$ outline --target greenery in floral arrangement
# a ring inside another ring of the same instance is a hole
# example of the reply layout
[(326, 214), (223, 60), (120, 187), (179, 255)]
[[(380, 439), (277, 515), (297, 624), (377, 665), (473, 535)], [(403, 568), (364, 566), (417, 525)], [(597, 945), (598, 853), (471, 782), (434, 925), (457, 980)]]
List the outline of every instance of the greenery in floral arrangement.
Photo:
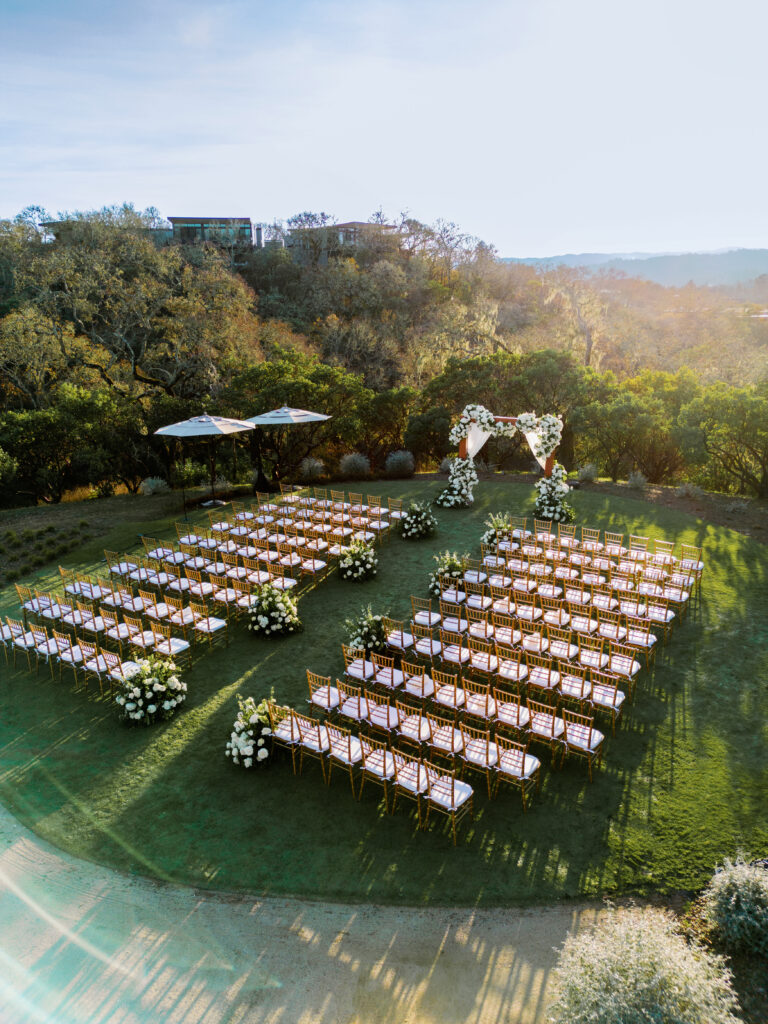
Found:
[(354, 540), (344, 551), (339, 560), (339, 574), (342, 579), (361, 582), (375, 577), (377, 572), (378, 558), (372, 545), (360, 540)]
[(428, 502), (412, 502), (399, 522), (400, 531), (404, 539), (410, 540), (428, 538), (436, 532), (438, 525), (437, 519), (432, 512)]
[(357, 618), (346, 619), (344, 624), (348, 632), (348, 641), (350, 646), (367, 650), (373, 652), (384, 652), (386, 648), (386, 636), (383, 624), (383, 615), (373, 613), (370, 604), (361, 611)]
[(118, 682), (118, 691), (115, 700), (121, 711), (121, 717), (128, 722), (149, 725), (158, 720), (170, 718), (186, 698), (187, 684), (177, 676), (177, 665), (171, 660), (151, 655), (125, 667), (126, 678)]
[(671, 912), (631, 909), (613, 912), (590, 934), (569, 935), (562, 950), (556, 972), (558, 999), (550, 1009), (550, 1020), (555, 1024), (626, 1024), (658, 1022), (666, 1024), (738, 1024), (738, 1006), (724, 960), (695, 943), (686, 943)]
[(567, 472), (561, 464), (556, 462), (549, 477), (542, 477), (536, 482), (537, 498), (533, 513), (536, 518), (559, 523), (571, 523), (575, 517), (575, 510), (564, 500), (570, 491), (567, 481)]
[(249, 768), (266, 764), (271, 754), (271, 731), (268, 712), (268, 699), (264, 699), (257, 705), (253, 697), (242, 698), (238, 693), (237, 698), (239, 710), (229, 740), (226, 745), (226, 754), (236, 765)]
[(725, 858), (723, 866), (717, 870), (704, 894), (704, 915), (718, 938), (730, 952), (745, 952), (768, 957), (768, 869), (762, 864), (750, 865), (740, 856), (735, 863)]
[(501, 540), (508, 538), (509, 534), (509, 525), (511, 517), (511, 512), (498, 512), (489, 514), (485, 521), (486, 530), (481, 537), (481, 543), (487, 545), (495, 545)]
[(254, 633), (269, 636), (295, 632), (301, 628), (297, 599), (288, 592), (280, 590), (270, 584), (266, 584), (257, 591), (258, 600), (250, 608), (248, 629)]
[(468, 556), (467, 554), (461, 555), (447, 550), (433, 557), (437, 565), (430, 575), (428, 588), (431, 596), (440, 597), (440, 576), (449, 576), (454, 579), (459, 579), (463, 577), (464, 567), (464, 561)]

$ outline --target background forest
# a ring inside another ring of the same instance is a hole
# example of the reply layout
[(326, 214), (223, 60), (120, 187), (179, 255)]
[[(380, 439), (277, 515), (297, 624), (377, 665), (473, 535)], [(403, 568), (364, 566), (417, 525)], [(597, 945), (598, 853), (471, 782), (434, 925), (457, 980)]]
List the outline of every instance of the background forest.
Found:
[[(65, 215), (72, 223), (66, 239), (52, 240), (45, 230), (46, 212), (32, 207), (0, 225), (0, 492), (6, 505), (61, 500), (68, 490), (86, 486), (104, 495), (121, 485), (134, 492), (147, 476), (189, 484), (204, 476), (203, 447), (168, 445), (151, 436), (156, 427), (203, 411), (245, 418), (284, 404), (330, 413), (330, 421), (289, 431), (264, 430), (219, 447), (222, 470), (230, 480), (250, 480), (258, 457), (271, 478), (290, 479), (308, 454), (320, 458), (331, 475), (346, 452), (361, 452), (380, 473), (390, 452), (408, 448), (421, 469), (435, 469), (447, 453), (450, 420), (468, 402), (480, 402), (501, 415), (530, 411), (561, 413), (565, 428), (559, 457), (569, 470), (590, 463), (615, 480), (638, 470), (652, 483), (690, 481), (712, 489), (768, 498), (768, 278), (726, 288), (667, 287), (614, 272), (538, 267), (500, 261), (492, 248), (444, 221), (430, 226), (402, 216), (395, 232), (375, 233), (353, 248), (306, 245), (300, 258), (278, 245), (253, 250), (243, 261), (217, 246), (157, 246), (149, 230), (161, 223), (158, 213), (125, 207)], [(530, 452), (517, 441), (495, 440), (483, 455), (500, 468), (531, 469)], [(330, 222), (325, 214), (298, 214), (285, 227), (319, 227)]]

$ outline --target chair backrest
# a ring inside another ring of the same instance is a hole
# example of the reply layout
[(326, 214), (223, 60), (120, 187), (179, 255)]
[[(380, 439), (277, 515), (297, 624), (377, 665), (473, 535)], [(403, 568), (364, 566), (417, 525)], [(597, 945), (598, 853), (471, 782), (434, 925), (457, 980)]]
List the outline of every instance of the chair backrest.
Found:
[(118, 673), (124, 680), (125, 676), (122, 661), (116, 653), (103, 648), (100, 652), (109, 673)]
[(636, 552), (647, 553), (650, 545), (650, 540), (647, 536), (630, 535), (628, 547), (630, 552)]
[[(580, 664), (576, 662), (559, 662), (559, 669), (561, 673), (561, 688), (566, 679), (569, 681), (568, 696), (577, 699), (584, 699), (588, 695), (590, 687), (589, 680), (590, 669), (586, 666)], [(578, 693), (571, 692), (576, 683), (580, 684)]]
[(188, 565), (185, 569), (185, 573), (188, 579), (193, 582), (200, 584), (202, 583), (202, 577), (200, 571), (195, 569), (189, 568)]
[(514, 604), (515, 600), (515, 597), (508, 588), (491, 584), (489, 589), (491, 598), (494, 603), (501, 601), (507, 600)]
[(436, 669), (432, 669), (432, 677), (436, 687), (451, 687), (454, 691), (457, 689), (459, 677), (457, 673), (452, 673)]
[(388, 507), (390, 512), (395, 511), (401, 512), (403, 508), (403, 500), (398, 498), (388, 497)]
[(606, 530), (605, 533), (605, 542), (607, 547), (615, 548), (618, 549), (624, 547), (624, 534), (622, 533), (611, 532)]
[(346, 670), (356, 661), (370, 661), (369, 652), (364, 648), (356, 648), (348, 645), (342, 644), (342, 651)]
[(530, 715), (533, 720), (534, 716), (541, 727), (544, 723), (550, 736), (554, 739), (555, 731), (555, 723), (556, 715), (555, 708), (549, 705), (538, 702), (528, 698), (527, 703)]
[[(619, 684), (621, 681), (619, 677), (613, 673), (609, 673), (596, 669), (590, 669), (590, 680), (594, 689), (595, 685), (603, 688), (604, 696), (607, 695), (611, 698), (609, 702), (614, 706), (617, 706), (619, 701)], [(607, 701), (601, 700), (602, 705)]]
[(576, 525), (572, 524), (558, 523), (558, 540), (564, 539), (573, 540), (576, 536)]
[(486, 760), (490, 761), (490, 751), (492, 740), (491, 733), (488, 728), (469, 724), (464, 721), (460, 721), (459, 727), (466, 747), (468, 742), (480, 743), (485, 746), (486, 756)]
[(36, 646), (38, 647), (48, 643), (48, 634), (46, 628), (40, 625), (29, 623), (29, 631), (32, 635)]
[(439, 794), (441, 798), (440, 805), (451, 811), (456, 807), (456, 790), (457, 774), (456, 770), (437, 765), (425, 759), (423, 763), (426, 774), (428, 795)]
[(500, 612), (493, 612), (491, 618), (493, 624), (495, 641), (498, 647), (504, 648), (504, 657), (508, 656), (508, 648), (515, 646), (514, 633), (519, 632), (518, 621), (514, 616), (505, 614)]
[(572, 740), (577, 741), (579, 745), (591, 749), (594, 718), (563, 707), (561, 714), (565, 727), (565, 738), (567, 743)]
[(578, 633), (578, 645), (580, 651), (588, 651), (597, 654), (602, 654), (604, 650), (605, 642), (604, 638), (596, 635), (592, 635), (584, 633)]
[(76, 608), (80, 615), (83, 621), (91, 620), (96, 616), (91, 602), (81, 599), (76, 599), (75, 604)]
[(554, 525), (551, 521), (538, 519), (534, 518), (535, 535), (538, 540), (543, 538), (550, 539), (555, 539)]
[(440, 639), (444, 650), (448, 646), (459, 648), (459, 651), (466, 649), (466, 636), (462, 633), (441, 629), (440, 632)]
[(504, 755), (504, 766), (506, 774), (512, 774), (513, 770), (522, 777), (524, 773), (525, 763), (525, 758), (529, 744), (519, 742), (511, 739), (501, 733), (497, 733), (495, 737), (495, 742), (499, 751), (499, 756)]
[(128, 629), (130, 635), (139, 634), (143, 633), (143, 625), (141, 619), (130, 616), (124, 613), (123, 616), (123, 620)]
[(522, 618), (531, 617), (524, 615), (520, 615), (521, 608), (531, 612), (540, 607), (538, 595), (534, 594), (519, 593), (515, 593), (515, 601), (517, 605), (518, 613), (518, 617)]
[[(497, 705), (514, 705), (517, 710), (517, 719), (519, 723), (519, 712), (523, 705), (523, 700), (519, 694), (512, 694), (498, 687), (493, 687), (493, 695)], [(504, 725), (503, 720), (499, 724)]]
[(383, 669), (393, 670), (394, 666), (394, 656), (387, 655), (382, 653), (372, 652), (370, 658), (377, 672)]
[[(468, 638), (468, 648), (472, 656), (472, 662), (475, 667), (483, 667), (487, 671), (491, 670), (493, 663), (492, 659), (495, 659), (495, 645), (492, 640), (483, 639), (470, 634)], [(476, 660), (480, 662), (479, 666), (475, 664)]]
[(151, 592), (146, 591), (139, 588), (138, 593), (139, 598), (144, 602), (144, 609), (155, 607), (157, 603), (157, 597)]
[(487, 611), (472, 607), (466, 607), (466, 613), (467, 619), (470, 624), (475, 627), (475, 631), (481, 630), (485, 638), (490, 638), (493, 634), (493, 627), (491, 624), (491, 617), (489, 612)]
[(350, 682), (346, 679), (342, 680), (337, 679), (335, 685), (339, 692), (340, 696), (340, 703), (342, 704), (349, 699), (361, 698), (362, 691), (361, 687)]
[(536, 654), (526, 651), (525, 658), (529, 669), (536, 668), (541, 672), (546, 674), (547, 679), (550, 683), (552, 679), (552, 674), (558, 671), (552, 659), (545, 655)]
[(154, 638), (158, 641), (169, 641), (171, 637), (171, 626), (152, 619), (150, 627)]
[(96, 644), (85, 640), (78, 636), (77, 642), (85, 662), (95, 659), (97, 652)]
[[(493, 700), (491, 695), (489, 683), (466, 679), (461, 683), (466, 694), (470, 694), (477, 698), (481, 705), (479, 713), (480, 717), (489, 718), (493, 711)], [(476, 713), (470, 710), (469, 714)]]
[[(72, 652), (72, 643), (69, 634), (65, 634), (53, 629), (52, 634), (56, 644), (59, 654)], [(8, 625), (13, 629), (15, 625), (21, 626), (20, 622), (17, 624), (7, 618)]]
[(581, 530), (582, 545), (585, 541), (595, 545), (600, 543), (600, 530), (598, 529), (583, 527), (582, 525)]
[(434, 640), (436, 626), (431, 627), (414, 624), (411, 627), (411, 632), (416, 642), (427, 639)]
[(509, 516), (508, 521), (508, 529), (511, 535), (517, 531), (517, 532), (523, 535), (527, 532), (527, 528), (528, 518), (519, 516)]
[(567, 628), (556, 627), (548, 625), (548, 638), (551, 646), (554, 643), (571, 645), (574, 643), (572, 631)]
[(293, 709), (287, 706), (278, 704), (271, 698), (267, 700), (267, 712), (272, 732), (274, 734), (281, 722), (288, 718), (293, 723)]
[(382, 625), (386, 636), (389, 641), (401, 647), (404, 642), (404, 638), (406, 631), (404, 621), (392, 619), (386, 616), (382, 616)]

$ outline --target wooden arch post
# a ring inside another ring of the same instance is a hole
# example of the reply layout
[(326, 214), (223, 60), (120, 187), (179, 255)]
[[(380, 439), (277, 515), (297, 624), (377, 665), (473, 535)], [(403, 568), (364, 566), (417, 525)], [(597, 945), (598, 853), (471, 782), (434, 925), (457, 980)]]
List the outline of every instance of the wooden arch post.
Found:
[[(544, 470), (544, 476), (550, 477), (555, 464), (554, 452), (546, 459)], [(467, 438), (461, 438), (459, 445), (459, 458), (464, 459), (468, 458), (467, 449)], [(494, 416), (494, 421), (517, 424), (517, 417)]]

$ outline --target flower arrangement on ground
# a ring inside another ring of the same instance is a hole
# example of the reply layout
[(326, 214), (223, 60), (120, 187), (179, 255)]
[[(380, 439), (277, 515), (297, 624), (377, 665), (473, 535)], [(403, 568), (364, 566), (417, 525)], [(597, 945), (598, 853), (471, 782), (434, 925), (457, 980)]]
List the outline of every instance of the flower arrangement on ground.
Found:
[(570, 490), (567, 481), (567, 470), (559, 463), (555, 463), (550, 477), (543, 477), (536, 482), (537, 498), (533, 514), (536, 518), (561, 523), (568, 523), (573, 521), (575, 517), (575, 511), (565, 500)]
[(151, 655), (146, 658), (138, 660), (134, 669), (126, 668), (126, 679), (118, 681), (118, 691), (115, 700), (121, 711), (121, 717), (128, 722), (141, 723), (149, 725), (158, 720), (170, 718), (187, 697), (187, 685), (177, 674), (177, 665), (171, 660)]
[(440, 576), (448, 576), (457, 580), (463, 578), (464, 562), (468, 555), (461, 555), (447, 550), (433, 557), (438, 566), (430, 575), (428, 587), (429, 593), (436, 597), (440, 597)]
[(488, 545), (495, 545), (500, 541), (509, 538), (509, 526), (511, 515), (509, 512), (491, 513), (485, 520), (486, 529), (481, 538), (481, 544)]
[(345, 620), (345, 626), (348, 631), (348, 641), (350, 646), (368, 651), (383, 653), (386, 649), (386, 636), (383, 624), (383, 615), (373, 613), (370, 604), (362, 610), (358, 617)]
[(298, 612), (298, 601), (293, 596), (266, 583), (256, 593), (258, 599), (250, 608), (248, 629), (258, 635), (273, 636), (297, 631), (302, 627)]
[(428, 502), (412, 502), (399, 522), (400, 531), (404, 539), (411, 540), (425, 538), (431, 536), (436, 532), (438, 524)]
[(378, 558), (372, 545), (361, 540), (355, 540), (343, 552), (339, 561), (339, 574), (342, 579), (361, 582), (375, 577), (377, 572)]
[(237, 698), (239, 710), (229, 740), (226, 745), (226, 755), (237, 765), (247, 768), (267, 764), (271, 754), (271, 729), (269, 725), (268, 702), (265, 698), (257, 705), (253, 697), (242, 698), (238, 693)]
[(447, 487), (441, 492), (435, 500), (435, 504), (444, 507), (469, 507), (474, 503), (473, 490), (479, 479), (472, 458), (457, 458), (452, 460), (449, 471), (449, 478)]

